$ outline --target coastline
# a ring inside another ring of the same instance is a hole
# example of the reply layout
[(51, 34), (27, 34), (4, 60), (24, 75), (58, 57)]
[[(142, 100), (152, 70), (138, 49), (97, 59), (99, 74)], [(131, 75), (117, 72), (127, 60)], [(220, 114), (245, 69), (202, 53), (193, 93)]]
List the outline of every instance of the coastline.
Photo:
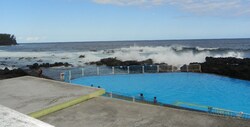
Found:
[(26, 76), (31, 76), (43, 78), (50, 79), (52, 79), (44, 75), (39, 75), (39, 73), (35, 70), (29, 69), (25, 70), (20, 68), (10, 70), (7, 68), (3, 69), (0, 69), (0, 80), (6, 79), (19, 77)]
[[(220, 58), (206, 57), (206, 61), (202, 63), (191, 63), (188, 65), (183, 65), (178, 71), (178, 68), (172, 65), (168, 65), (167, 63), (153, 63), (152, 59), (141, 61), (123, 61), (112, 58), (101, 59), (100, 61), (94, 62), (89, 63), (89, 66), (93, 65), (96, 66), (100, 66), (100, 65), (108, 67), (117, 66), (132, 66), (136, 65), (139, 66), (152, 65), (156, 66), (158, 65), (163, 66), (167, 66), (167, 68), (174, 68), (174, 71), (187, 72), (194, 72), (209, 74), (214, 74), (216, 75), (239, 79), (246, 80), (250, 81), (250, 59), (248, 58), (242, 59), (230, 57), (226, 58)], [(35, 63), (32, 65), (28, 65), (26, 66), (30, 68), (24, 69), (19, 68), (9, 69), (7, 68), (0, 70), (0, 80), (3, 79), (11, 78), (30, 75), (31, 76), (53, 79), (53, 77), (49, 77), (44, 75), (39, 76), (38, 68), (44, 68), (49, 69), (55, 67), (59, 68), (59, 69), (63, 67), (70, 67), (67, 69), (69, 69), (74, 66), (67, 63), (57, 62), (53, 64), (45, 63), (41, 64)], [(163, 72), (167, 72), (170, 70), (166, 69), (164, 69), (160, 71)], [(198, 71), (197, 68), (201, 68)], [(187, 70), (186, 68), (189, 68), (188, 71)], [(79, 67), (75, 67), (73, 68), (77, 68)]]
[[(244, 61), (244, 59), (250, 58), (250, 39), (220, 39), (214, 42), (210, 40), (217, 40), (215, 39), (210, 39), (196, 40), (190, 39), (192, 40), (182, 40), (178, 41), (174, 40), (164, 40), (156, 41), (158, 40), (136, 41), (119, 41), (95, 42), (73, 43), (75, 42), (59, 43), (37, 43), (18, 44), (21, 46), (0, 46), (0, 69), (3, 69), (8, 66), (10, 70), (18, 68), (26, 70), (31, 69), (35, 70), (38, 68), (44, 68), (46, 73), (52, 72), (53, 74), (48, 76), (59, 76), (60, 73), (73, 68), (82, 68), (92, 66), (110, 66), (151, 65), (165, 65), (176, 70), (181, 71), (180, 67), (187, 66), (193, 66), (193, 64), (201, 65), (201, 73), (206, 73), (222, 75), (241, 79), (250, 80), (248, 76), (250, 65), (243, 62), (239, 62), (233, 63), (236, 61)], [(205, 58), (209, 56), (219, 61), (218, 62), (207, 62)], [(223, 58), (228, 59), (228, 61), (221, 63), (220, 61), (223, 61)], [(220, 44), (216, 44), (219, 40)], [(56, 70), (56, 73), (51, 71)], [(13, 71), (13, 75), (15, 75)]]

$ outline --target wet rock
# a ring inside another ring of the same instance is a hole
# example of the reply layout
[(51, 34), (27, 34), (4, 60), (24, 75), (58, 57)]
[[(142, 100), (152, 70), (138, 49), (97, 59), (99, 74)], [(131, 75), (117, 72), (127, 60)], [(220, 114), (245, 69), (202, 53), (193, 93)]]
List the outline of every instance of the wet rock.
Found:
[(249, 58), (241, 59), (229, 57), (227, 58), (220, 58), (206, 57), (206, 62), (202, 63), (200, 63), (201, 65), (202, 72), (206, 73), (210, 73), (222, 75), (231, 77), (236, 78), (244, 79), (246, 80), (250, 80), (250, 60)]
[(32, 57), (25, 57), (24, 59), (28, 61), (30, 61), (35, 58)]
[(49, 68), (50, 67), (55, 67), (66, 66), (64, 67), (72, 66), (72, 65), (66, 62), (65, 63), (61, 62), (56, 62), (52, 64), (48, 63), (43, 63), (41, 64), (35, 63), (32, 65), (27, 65), (27, 67), (29, 67), (31, 69), (37, 69), (41, 67)]
[(97, 52), (97, 50), (96, 49), (92, 49), (89, 51), (93, 52)]
[(19, 60), (25, 59), (24, 58), (24, 57), (20, 57)]
[(181, 67), (180, 66), (180, 71), (183, 72), (202, 72), (201, 67), (201, 65), (197, 63), (192, 63), (188, 65), (186, 65), (186, 64)]
[(161, 63), (160, 65), (159, 63), (159, 72), (173, 72), (178, 70), (178, 67), (171, 65), (169, 65), (165, 63)]
[(40, 58), (37, 62), (43, 62)]
[(153, 60), (152, 59), (148, 59), (143, 61), (136, 61), (132, 60), (128, 61), (123, 61), (119, 60), (116, 58), (105, 58), (103, 59), (99, 60), (101, 61), (93, 62), (89, 63), (92, 64), (100, 65), (113, 66), (123, 66), (138, 65), (149, 65), (153, 64)]
[(24, 76), (28, 75), (26, 72), (21, 69), (16, 69), (10, 70), (7, 68), (6, 68), (2, 70), (0, 68), (0, 80), (3, 79), (12, 78), (17, 77)]
[(35, 69), (39, 68), (39, 64), (37, 63), (35, 63), (31, 66), (28, 67), (31, 69)]
[(79, 58), (85, 58), (85, 55), (80, 55)]
[(64, 58), (60, 58), (63, 59), (70, 59), (67, 57), (62, 57)]
[(102, 53), (105, 54), (112, 54), (116, 52), (113, 50), (106, 50)]

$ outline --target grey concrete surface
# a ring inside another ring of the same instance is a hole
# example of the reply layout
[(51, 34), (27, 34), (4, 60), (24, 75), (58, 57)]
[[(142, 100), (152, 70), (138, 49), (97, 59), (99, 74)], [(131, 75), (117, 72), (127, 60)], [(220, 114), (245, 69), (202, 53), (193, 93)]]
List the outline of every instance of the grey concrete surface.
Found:
[(55, 127), (53, 126), (48, 124), (34, 118), (30, 117), (26, 115), (11, 109), (4, 106), (0, 105), (0, 127)]
[(0, 80), (0, 104), (18, 111), (22, 113), (27, 114), (61, 103), (81, 96), (88, 94), (97, 90), (96, 88), (77, 86), (62, 82), (39, 78), (28, 76), (23, 76), (25, 77), (11, 78), (13, 79)]
[(206, 113), (195, 112), (170, 108), (151, 105), (131, 102), (109, 98), (103, 97), (99, 97), (84, 102), (74, 106), (59, 111), (40, 118), (43, 121), (49, 123), (58, 127), (250, 127), (250, 121), (240, 119), (236, 119), (206, 114)]

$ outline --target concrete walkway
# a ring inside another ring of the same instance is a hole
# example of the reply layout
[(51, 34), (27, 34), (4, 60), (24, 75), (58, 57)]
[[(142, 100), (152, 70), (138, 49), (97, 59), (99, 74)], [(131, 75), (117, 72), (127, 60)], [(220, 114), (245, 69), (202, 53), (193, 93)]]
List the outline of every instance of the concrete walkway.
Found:
[(1, 105), (0, 106), (0, 126), (3, 127), (55, 127), (53, 126), (48, 124), (41, 121), (28, 116), (24, 114), (20, 113), (16, 111)]
[(73, 85), (67, 83), (56, 81), (28, 76), (24, 76), (24, 77), (15, 78), (3, 80), (0, 80), (0, 104), (18, 111), (22, 113), (27, 114), (47, 108), (79, 97), (92, 93), (98, 90), (99, 89), (89, 87), (85, 87)]
[(151, 105), (131, 102), (109, 98), (103, 97), (98, 97), (68, 108), (48, 115), (39, 119), (56, 126), (57, 127), (250, 127), (250, 121), (240, 119), (236, 119), (224, 117), (219, 116), (209, 115), (205, 113), (195, 112), (170, 108)]

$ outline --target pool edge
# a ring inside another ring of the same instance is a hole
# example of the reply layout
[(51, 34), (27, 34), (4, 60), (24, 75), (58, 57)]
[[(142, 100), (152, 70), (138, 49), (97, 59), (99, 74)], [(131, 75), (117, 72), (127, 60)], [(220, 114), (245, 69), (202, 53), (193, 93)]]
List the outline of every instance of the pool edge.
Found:
[(88, 100), (102, 95), (105, 94), (106, 91), (103, 89), (99, 89), (101, 90), (98, 90), (89, 94), (82, 96), (79, 97), (62, 103), (58, 104), (54, 106), (49, 107), (41, 110), (30, 113), (28, 115), (34, 118), (39, 118), (55, 112), (61, 110), (75, 105)]

